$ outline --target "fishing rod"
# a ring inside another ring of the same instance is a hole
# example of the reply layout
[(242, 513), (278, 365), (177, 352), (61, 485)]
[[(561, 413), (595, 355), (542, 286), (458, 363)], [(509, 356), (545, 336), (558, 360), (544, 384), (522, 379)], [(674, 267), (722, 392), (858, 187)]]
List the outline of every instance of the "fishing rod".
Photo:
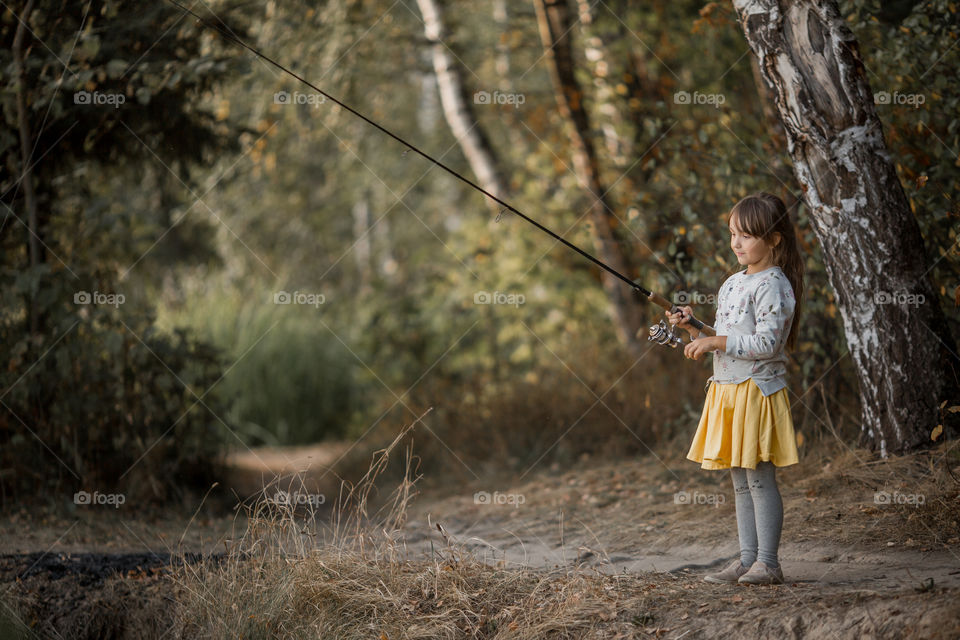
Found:
[[(622, 281), (657, 305), (672, 313), (682, 311), (679, 307), (658, 294), (652, 292), (551, 230), (464, 176), (423, 151), (416, 146), (377, 123), (275, 60), (249, 45), (227, 28), (208, 21), (176, 0), (165, 0), (187, 14), (192, 15), (201, 25), (214, 30), (226, 39), (246, 49), (259, 58), (265, 61), (319, 93), (329, 100), (405, 146), (422, 157), (491, 199), (508, 210), (536, 227)], [(648, 340), (674, 348), (683, 344), (683, 339), (672, 331), (661, 319), (658, 325), (650, 326)], [(692, 316), (685, 319), (692, 327), (709, 336), (716, 335), (715, 329)]]

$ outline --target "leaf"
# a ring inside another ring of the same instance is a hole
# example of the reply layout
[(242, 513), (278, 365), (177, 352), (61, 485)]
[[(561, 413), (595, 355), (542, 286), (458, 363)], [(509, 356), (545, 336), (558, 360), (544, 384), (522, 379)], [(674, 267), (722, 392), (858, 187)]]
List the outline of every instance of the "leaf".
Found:
[(931, 440), (936, 441), (941, 434), (943, 430), (943, 424), (939, 424), (931, 431)]
[(119, 59), (112, 59), (106, 65), (106, 70), (109, 77), (115, 79), (121, 77), (127, 69), (129, 65), (125, 60)]
[(100, 49), (101, 43), (100, 38), (96, 35), (91, 35), (84, 38), (79, 45), (75, 49), (74, 54), (74, 58), (79, 61), (86, 61), (90, 60), (96, 56)]
[(145, 105), (149, 103), (151, 96), (151, 92), (149, 88), (141, 86), (136, 91), (136, 97), (138, 101), (141, 105)]
[(802, 447), (804, 440), (804, 438), (802, 433), (798, 431), (796, 434), (796, 442), (798, 447)]

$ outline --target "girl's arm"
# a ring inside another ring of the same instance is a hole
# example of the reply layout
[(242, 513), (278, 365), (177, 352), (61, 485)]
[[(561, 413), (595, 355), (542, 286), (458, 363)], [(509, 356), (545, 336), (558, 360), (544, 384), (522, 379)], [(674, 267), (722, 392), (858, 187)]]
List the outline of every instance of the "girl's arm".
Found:
[(704, 339), (711, 341), (711, 350), (716, 350), (718, 349), (725, 352), (727, 343), (727, 336), (709, 336)]
[(755, 294), (755, 313), (756, 329), (752, 335), (734, 334), (727, 336), (729, 340), (724, 340), (724, 353), (736, 358), (759, 360), (772, 358), (780, 351), (780, 347), (786, 340), (786, 330), (794, 312), (795, 302), (791, 291), (785, 291), (773, 280), (761, 286)]

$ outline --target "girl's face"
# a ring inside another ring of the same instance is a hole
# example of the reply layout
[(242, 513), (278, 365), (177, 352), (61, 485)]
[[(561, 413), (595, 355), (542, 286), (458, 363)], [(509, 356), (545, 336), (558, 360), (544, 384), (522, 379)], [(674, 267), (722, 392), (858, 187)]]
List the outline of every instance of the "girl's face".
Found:
[(747, 273), (754, 273), (773, 266), (773, 245), (769, 244), (760, 238), (746, 233), (739, 229), (738, 222), (735, 216), (731, 216), (729, 227), (731, 235), (731, 247), (737, 256), (738, 262), (747, 268)]

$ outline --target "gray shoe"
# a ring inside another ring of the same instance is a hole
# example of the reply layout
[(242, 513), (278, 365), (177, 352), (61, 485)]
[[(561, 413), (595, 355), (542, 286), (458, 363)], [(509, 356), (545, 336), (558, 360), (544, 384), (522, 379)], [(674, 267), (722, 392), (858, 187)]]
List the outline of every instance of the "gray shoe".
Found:
[(737, 582), (739, 578), (748, 572), (748, 568), (743, 566), (738, 558), (729, 564), (726, 568), (719, 572), (705, 575), (703, 579), (707, 582), (725, 584), (732, 584)]
[(784, 581), (782, 570), (779, 566), (773, 570), (762, 562), (758, 561), (753, 564), (751, 568), (739, 578), (738, 582), (742, 584), (782, 584)]

